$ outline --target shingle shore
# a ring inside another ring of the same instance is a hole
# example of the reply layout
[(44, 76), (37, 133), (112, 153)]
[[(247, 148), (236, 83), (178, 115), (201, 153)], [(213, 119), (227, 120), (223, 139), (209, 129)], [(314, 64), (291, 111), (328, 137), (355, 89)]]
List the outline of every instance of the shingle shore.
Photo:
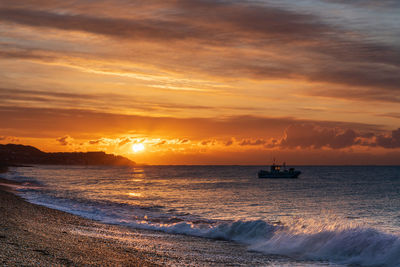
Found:
[(108, 239), (86, 236), (74, 233), (74, 229), (84, 226), (91, 227), (108, 227), (101, 224), (74, 215), (29, 203), (12, 193), (10, 188), (3, 184), (16, 185), (18, 184), (0, 178), (0, 199), (0, 266), (80, 266), (84, 265), (109, 266), (155, 266), (156, 259), (152, 258), (148, 253), (143, 253), (135, 249), (133, 243), (131, 246)]

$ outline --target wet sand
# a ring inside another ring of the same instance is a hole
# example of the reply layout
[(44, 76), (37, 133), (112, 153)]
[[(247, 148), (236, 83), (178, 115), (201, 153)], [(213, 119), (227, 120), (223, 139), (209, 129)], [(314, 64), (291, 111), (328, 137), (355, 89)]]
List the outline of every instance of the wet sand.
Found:
[(82, 235), (74, 232), (77, 228), (86, 227), (99, 229), (113, 227), (103, 225), (77, 216), (29, 203), (12, 193), (10, 188), (3, 184), (8, 184), (12, 187), (19, 185), (6, 180), (0, 179), (0, 203), (0, 266), (33, 266), (77, 265), (138, 266), (155, 266), (157, 259), (146, 253), (138, 251), (133, 244), (122, 243), (115, 240)]

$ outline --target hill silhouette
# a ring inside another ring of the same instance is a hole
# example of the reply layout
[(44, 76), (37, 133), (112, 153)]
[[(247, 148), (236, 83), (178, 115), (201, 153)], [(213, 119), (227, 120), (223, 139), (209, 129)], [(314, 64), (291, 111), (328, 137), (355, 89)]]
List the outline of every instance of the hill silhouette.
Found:
[(135, 162), (128, 159), (122, 156), (118, 156), (111, 154), (107, 154), (104, 152), (69, 152), (47, 153), (40, 150), (32, 146), (28, 146), (16, 144), (11, 144), (1, 145), (0, 143), (0, 165), (4, 165), (33, 164), (58, 165), (100, 165), (123, 166), (130, 166), (135, 165)]

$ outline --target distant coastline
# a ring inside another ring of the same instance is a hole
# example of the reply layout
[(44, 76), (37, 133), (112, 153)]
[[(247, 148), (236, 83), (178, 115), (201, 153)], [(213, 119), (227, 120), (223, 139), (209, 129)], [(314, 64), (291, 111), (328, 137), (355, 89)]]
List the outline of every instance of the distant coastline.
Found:
[(91, 152), (66, 152), (50, 153), (44, 152), (32, 146), (28, 146), (16, 144), (11, 144), (1, 145), (0, 143), (0, 172), (8, 171), (7, 170), (9, 166), (17, 166), (34, 164), (57, 165), (94, 165), (117, 166), (134, 166), (136, 163), (122, 156), (111, 154), (107, 154), (101, 151)]

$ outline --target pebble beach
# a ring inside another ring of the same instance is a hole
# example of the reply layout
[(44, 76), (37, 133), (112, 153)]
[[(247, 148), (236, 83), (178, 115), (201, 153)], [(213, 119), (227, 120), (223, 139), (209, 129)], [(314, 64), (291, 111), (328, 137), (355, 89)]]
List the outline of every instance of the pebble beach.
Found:
[(277, 260), (279, 261), (281, 257), (273, 257), (247, 251), (245, 247), (238, 244), (219, 240), (207, 239), (182, 235), (174, 235), (150, 230), (134, 229), (127, 227), (100, 223), (61, 211), (30, 203), (17, 195), (16, 189), (23, 185), (0, 177), (0, 266), (7, 266), (240, 266), (254, 266), (269, 265)]
[(157, 266), (151, 256), (140, 252), (134, 248), (134, 244), (123, 244), (113, 240), (74, 234), (74, 230), (78, 227), (112, 228), (77, 216), (29, 203), (12, 193), (12, 187), (18, 186), (18, 184), (2, 179), (0, 189), (0, 265), (5, 266), (74, 266), (92, 265), (113, 266)]

